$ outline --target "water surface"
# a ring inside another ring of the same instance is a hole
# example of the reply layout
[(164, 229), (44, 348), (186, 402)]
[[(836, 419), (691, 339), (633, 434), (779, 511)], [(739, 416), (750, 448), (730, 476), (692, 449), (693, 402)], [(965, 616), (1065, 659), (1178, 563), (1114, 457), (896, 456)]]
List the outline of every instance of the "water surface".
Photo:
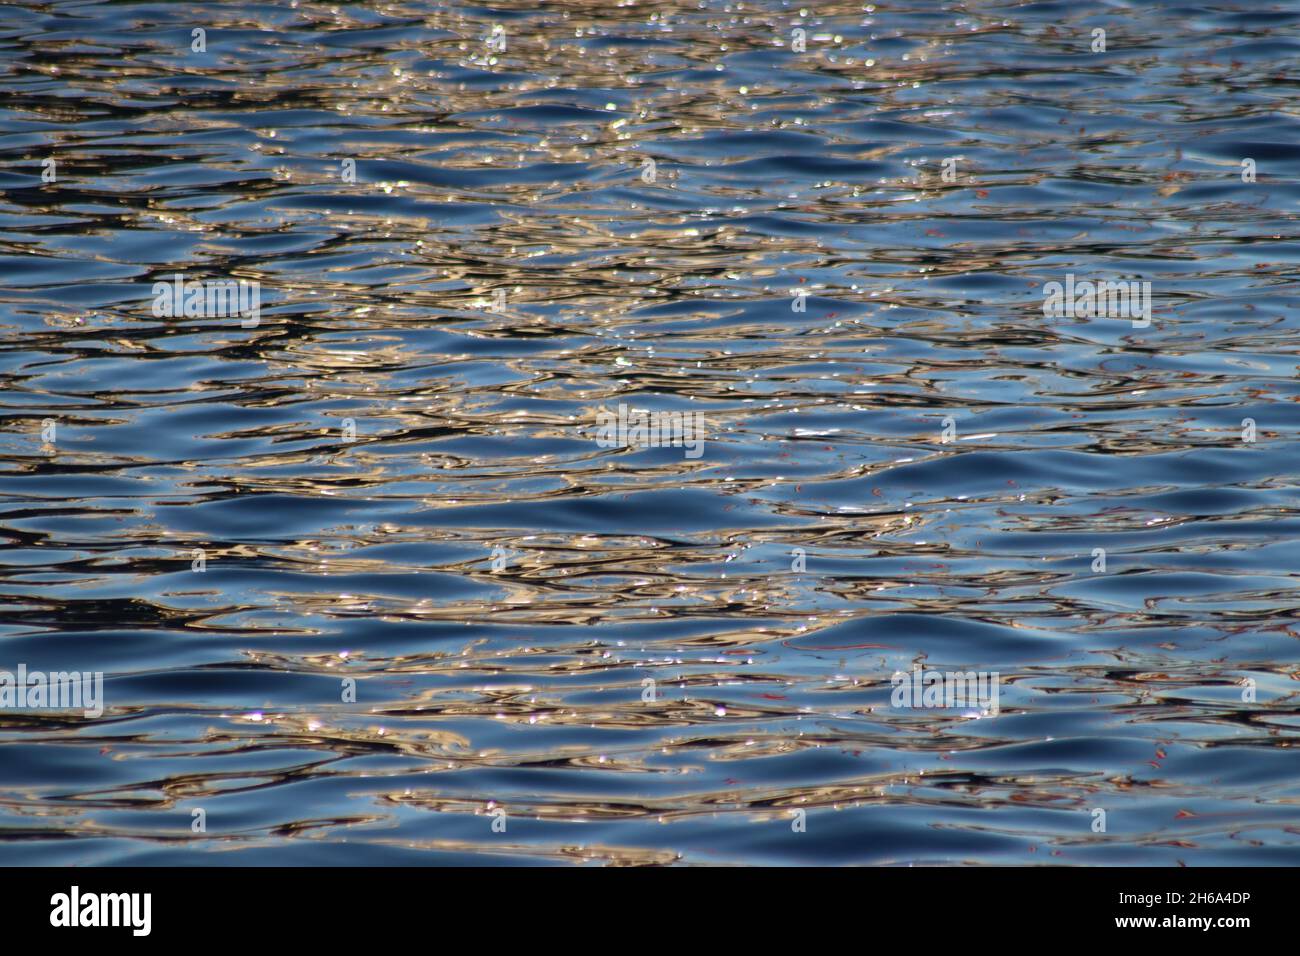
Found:
[[(1300, 8), (1272, 2), (585, 3), (14, 3), (0, 11), (0, 668), (104, 671), (106, 713), (0, 711), (0, 864), (1296, 864), (1300, 858), (1296, 463)], [(152, 315), (152, 284), (176, 273), (261, 283), (261, 321)], [(1000, 674), (999, 713), (891, 707), (891, 675), (917, 667)], [(703, 414), (705, 451), (599, 447), (596, 412), (619, 405)], [(1067, 277), (1151, 282), (1153, 321), (1043, 315), (1043, 287)]]

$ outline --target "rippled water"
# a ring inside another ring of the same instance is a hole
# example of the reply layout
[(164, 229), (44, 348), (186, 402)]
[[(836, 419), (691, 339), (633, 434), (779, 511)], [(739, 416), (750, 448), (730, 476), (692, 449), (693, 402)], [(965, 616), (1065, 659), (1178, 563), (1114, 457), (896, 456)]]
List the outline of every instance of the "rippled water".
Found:
[[(1300, 863), (1296, 463), (1300, 8), (1284, 2), (746, 4), (566, 2), (495, 5), (23, 3), (0, 7), (0, 535), (0, 668), (104, 671), (106, 712), (0, 710), (0, 862), (49, 864), (688, 863)], [(151, 285), (176, 273), (261, 283), (260, 325), (225, 316), (155, 318)], [(703, 414), (704, 454), (598, 445), (597, 412), (618, 405)], [(892, 707), (892, 674), (915, 667), (999, 673), (999, 711)], [(1150, 281), (1153, 320), (1044, 316), (1044, 285), (1067, 277)]]

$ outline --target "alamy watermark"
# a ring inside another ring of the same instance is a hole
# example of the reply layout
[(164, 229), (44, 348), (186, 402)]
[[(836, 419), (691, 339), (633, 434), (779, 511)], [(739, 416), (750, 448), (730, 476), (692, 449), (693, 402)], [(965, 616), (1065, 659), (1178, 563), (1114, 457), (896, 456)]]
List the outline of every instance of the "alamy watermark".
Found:
[(1069, 273), (1064, 284), (1054, 281), (1046, 283), (1043, 288), (1043, 312), (1045, 316), (1057, 318), (1131, 318), (1134, 328), (1147, 328), (1151, 323), (1151, 283), (1147, 281), (1076, 281), (1074, 275)]
[(81, 892), (79, 886), (73, 885), (68, 893), (57, 893), (50, 898), (51, 910), (49, 921), (52, 927), (129, 927), (136, 938), (151, 935), (152, 893), (105, 893)]
[(80, 709), (86, 718), (98, 718), (104, 713), (103, 672), (54, 672), (28, 671), (27, 665), (19, 663), (16, 673), (0, 670), (0, 710), (55, 709), (59, 710)]
[(896, 672), (892, 678), (891, 706), (900, 708), (975, 709), (996, 717), (1000, 709), (1000, 676), (998, 672), (924, 670), (915, 666), (911, 672)]
[(597, 413), (597, 444), (603, 448), (626, 447), (681, 447), (685, 449), (684, 457), (695, 460), (703, 454), (705, 421), (702, 412), (650, 411), (642, 409), (632, 409), (620, 402), (616, 411), (602, 407)]
[(160, 318), (211, 318), (237, 316), (241, 318), (241, 327), (256, 328), (260, 321), (260, 283), (254, 280), (214, 279), (187, 279), (183, 273), (175, 273), (169, 281), (158, 281), (153, 284), (152, 291), (154, 298), (152, 309), (153, 315)]

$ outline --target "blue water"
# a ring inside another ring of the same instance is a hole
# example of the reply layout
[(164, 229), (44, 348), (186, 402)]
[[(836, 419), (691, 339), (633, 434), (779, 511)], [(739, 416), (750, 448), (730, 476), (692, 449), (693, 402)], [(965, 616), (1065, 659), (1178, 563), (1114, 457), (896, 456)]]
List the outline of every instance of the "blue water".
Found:
[[(706, 0), (690, 4), (34, 3), (0, 6), (0, 669), (103, 671), (105, 712), (0, 708), (0, 864), (1300, 864), (1298, 440), (1300, 6), (1265, 2), (787, 4)], [(703, 452), (599, 445), (597, 413), (618, 406), (702, 414)], [(155, 316), (153, 284), (176, 275), (260, 284), (259, 324), (227, 315)], [(894, 706), (891, 675), (919, 668), (999, 675), (999, 708)], [(1075, 280), (1150, 282), (1151, 320), (1044, 313), (1045, 285)]]

